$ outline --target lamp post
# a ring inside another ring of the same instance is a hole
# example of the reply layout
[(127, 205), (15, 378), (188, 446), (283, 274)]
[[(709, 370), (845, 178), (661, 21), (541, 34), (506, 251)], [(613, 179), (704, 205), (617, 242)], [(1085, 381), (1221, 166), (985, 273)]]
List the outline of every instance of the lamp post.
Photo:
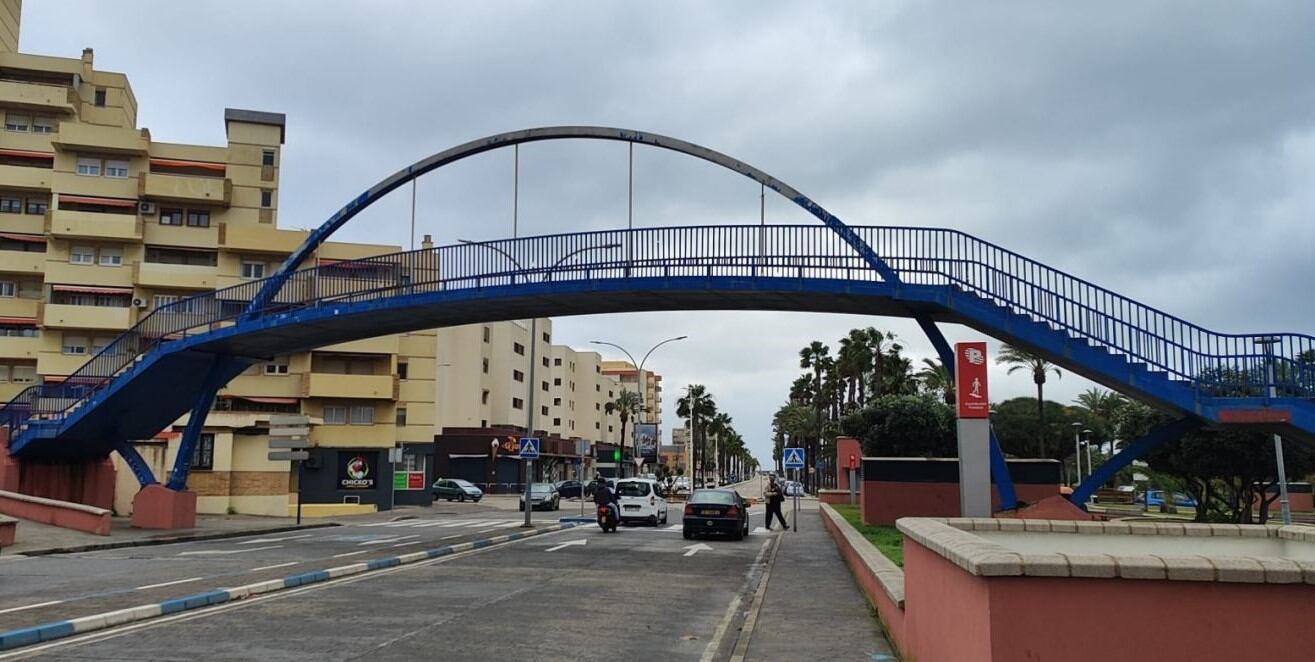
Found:
[[(688, 338), (686, 334), (661, 341), (650, 348), (642, 360), (636, 363), (633, 356), (623, 347), (614, 343), (596, 340), (589, 341), (593, 344), (610, 346), (620, 350), (631, 360), (631, 365), (636, 365), (636, 382), (641, 398), (646, 402), (646, 385), (639, 382), (643, 377), (643, 366), (656, 349), (666, 344)], [(641, 458), (636, 428), (633, 424), (631, 429), (632, 437), (632, 445), (635, 449), (636, 456)], [(656, 444), (658, 440), (654, 440)]]
[(1089, 429), (1083, 429), (1082, 433), (1086, 450), (1087, 469), (1086, 476), (1088, 477), (1092, 474), (1093, 468), (1091, 449), (1091, 436), (1094, 432)]
[(489, 470), (488, 494), (493, 494), (493, 488), (496, 478), (496, 452), (499, 445), (499, 440), (495, 438), (491, 440), (491, 450)]
[[(1291, 525), (1292, 521), (1287, 482), (1284, 453), (1280, 435), (1274, 433), (1273, 440), (1278, 483), (1281, 517), (1284, 525)], [(1266, 390), (1265, 405), (1269, 405), (1271, 400), (1277, 396), (1273, 354), (1273, 346), (1281, 340), (1277, 337), (1269, 336), (1255, 339), (1255, 344), (1263, 347), (1265, 353), (1266, 369)]]
[[(529, 369), (527, 376), (527, 395), (526, 402), (527, 412), (526, 435), (532, 437), (535, 429), (535, 373), (537, 358), (538, 333), (537, 328), (537, 316), (531, 317)], [(526, 461), (525, 465), (524, 507), (524, 520), (523, 527), (532, 527), (532, 512), (531, 487), (532, 481), (532, 461)], [(607, 250), (619, 248), (621, 244), (605, 244), (597, 246), (584, 247), (565, 254), (546, 269), (543, 281), (547, 283), (555, 269), (567, 260), (577, 255), (594, 250)], [(499, 253), (516, 265), (522, 272), (526, 271), (525, 267), (512, 255), (499, 247), (485, 242), (475, 242), (458, 238), (458, 243), (484, 247)]]
[(1075, 486), (1081, 475), (1081, 468), (1080, 431), (1083, 425), (1077, 421), (1070, 424), (1074, 429), (1075, 451), (1074, 459), (1075, 463), (1075, 468), (1074, 479), (1070, 480), (1070, 486)]

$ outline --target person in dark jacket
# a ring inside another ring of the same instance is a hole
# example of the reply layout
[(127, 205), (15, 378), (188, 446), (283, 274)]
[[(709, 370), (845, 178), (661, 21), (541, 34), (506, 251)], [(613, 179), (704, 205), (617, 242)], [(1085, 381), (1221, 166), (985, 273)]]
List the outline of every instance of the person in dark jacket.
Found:
[(787, 525), (782, 512), (782, 505), (784, 501), (784, 496), (783, 489), (777, 481), (776, 477), (772, 476), (764, 493), (766, 500), (766, 529), (772, 530), (773, 514), (777, 519), (784, 530), (789, 530), (789, 526)]

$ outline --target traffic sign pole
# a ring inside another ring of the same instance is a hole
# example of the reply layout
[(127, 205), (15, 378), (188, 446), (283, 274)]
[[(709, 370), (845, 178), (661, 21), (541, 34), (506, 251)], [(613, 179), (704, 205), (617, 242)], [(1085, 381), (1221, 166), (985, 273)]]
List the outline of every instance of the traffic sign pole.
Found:
[(531, 527), (532, 500), (530, 487), (532, 483), (533, 462), (539, 458), (540, 439), (533, 437), (524, 437), (519, 440), (519, 455), (525, 463), (524, 518), (524, 527)]
[(301, 525), (303, 495), (304, 461), (309, 458), (309, 417), (302, 415), (277, 415), (271, 417), (270, 422), (268, 458), (272, 461), (292, 461), (295, 465), (297, 476), (297, 501), (296, 524)]

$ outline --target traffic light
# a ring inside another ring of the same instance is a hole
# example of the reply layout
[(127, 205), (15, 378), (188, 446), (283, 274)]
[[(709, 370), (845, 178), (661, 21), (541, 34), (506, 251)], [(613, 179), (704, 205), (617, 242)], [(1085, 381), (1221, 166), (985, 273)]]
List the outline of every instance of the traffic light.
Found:
[(620, 450), (618, 449), (613, 451), (613, 458), (614, 462), (620, 462), (622, 454)]

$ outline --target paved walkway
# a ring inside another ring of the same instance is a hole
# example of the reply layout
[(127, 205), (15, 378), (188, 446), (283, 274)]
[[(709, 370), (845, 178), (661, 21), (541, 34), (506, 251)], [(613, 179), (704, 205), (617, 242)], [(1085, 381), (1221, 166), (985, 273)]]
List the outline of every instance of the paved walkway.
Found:
[(802, 660), (853, 661), (871, 662), (896, 659), (874, 615), (819, 518), (816, 500), (802, 500), (798, 520), (800, 528), (784, 534), (770, 574), (764, 600), (748, 645), (745, 661), (781, 662)]

